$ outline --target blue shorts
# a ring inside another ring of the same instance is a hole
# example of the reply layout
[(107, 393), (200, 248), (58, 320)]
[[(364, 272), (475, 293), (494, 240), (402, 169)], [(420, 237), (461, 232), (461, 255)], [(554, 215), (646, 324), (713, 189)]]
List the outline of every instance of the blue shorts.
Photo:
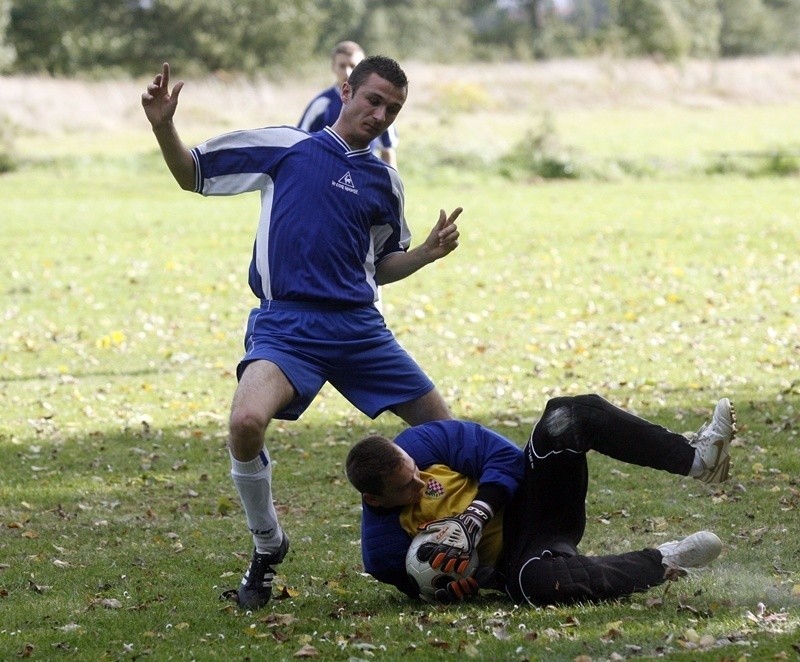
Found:
[(395, 339), (378, 310), (372, 305), (345, 308), (300, 302), (268, 301), (250, 312), (245, 338), (245, 353), (236, 370), (239, 379), (250, 362), (263, 359), (278, 366), (293, 386), (298, 395), (287, 407), (274, 416), (279, 419), (297, 420), (327, 381), (358, 409), (373, 419), (387, 409), (423, 396), (434, 388), (434, 384)]

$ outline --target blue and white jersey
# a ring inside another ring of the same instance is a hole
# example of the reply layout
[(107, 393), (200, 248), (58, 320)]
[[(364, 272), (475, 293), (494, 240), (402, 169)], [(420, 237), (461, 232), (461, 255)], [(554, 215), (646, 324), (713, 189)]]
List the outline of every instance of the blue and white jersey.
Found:
[(230, 195), (259, 190), (261, 197), (261, 210), (249, 274), (249, 284), (255, 296), (262, 300), (308, 301), (355, 305), (373, 304), (377, 297), (375, 266), (388, 255), (408, 250), (411, 238), (404, 216), (404, 190), (397, 172), (372, 154), (368, 148), (353, 150), (330, 127), (311, 135), (297, 128), (283, 126), (233, 132), (216, 137), (190, 150), (196, 165), (195, 191), (203, 195)]
[[(298, 124), (298, 128), (311, 132), (319, 131), (328, 126), (332, 126), (338, 118), (342, 107), (341, 92), (339, 86), (335, 85), (320, 93), (309, 103)], [(383, 149), (396, 148), (399, 141), (395, 127), (392, 125), (369, 145), (371, 150), (376, 153)]]

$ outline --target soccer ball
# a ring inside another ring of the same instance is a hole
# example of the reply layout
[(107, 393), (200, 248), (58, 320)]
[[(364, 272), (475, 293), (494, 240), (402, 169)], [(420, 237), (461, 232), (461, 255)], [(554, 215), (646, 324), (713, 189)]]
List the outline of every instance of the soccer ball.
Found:
[(477, 550), (473, 549), (468, 566), (463, 573), (451, 572), (446, 574), (441, 568), (437, 569), (432, 568), (429, 562), (420, 560), (418, 554), (421, 546), (436, 539), (437, 532), (421, 532), (414, 537), (406, 555), (405, 563), (408, 577), (418, 588), (422, 599), (428, 602), (436, 602), (436, 590), (443, 588), (450, 582), (471, 576), (478, 567), (479, 559)]

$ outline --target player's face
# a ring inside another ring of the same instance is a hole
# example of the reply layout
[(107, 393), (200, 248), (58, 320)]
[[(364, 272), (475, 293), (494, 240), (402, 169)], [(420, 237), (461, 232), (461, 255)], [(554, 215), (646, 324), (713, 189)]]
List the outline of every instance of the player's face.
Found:
[(348, 82), (344, 84), (342, 90), (343, 110), (336, 124), (337, 131), (346, 142), (356, 149), (367, 147), (369, 143), (383, 133), (394, 121), (405, 103), (407, 92), (405, 88), (398, 88), (377, 74), (373, 72), (358, 88), (354, 93)]
[(340, 87), (347, 79), (354, 68), (364, 57), (364, 53), (355, 53), (351, 54), (337, 53), (333, 59), (332, 64), (332, 70)]
[(382, 495), (374, 497), (378, 505), (387, 508), (416, 504), (421, 500), (424, 483), (420, 476), (419, 470), (413, 459), (404, 451), (398, 448), (402, 458), (401, 464), (396, 472), (385, 480)]

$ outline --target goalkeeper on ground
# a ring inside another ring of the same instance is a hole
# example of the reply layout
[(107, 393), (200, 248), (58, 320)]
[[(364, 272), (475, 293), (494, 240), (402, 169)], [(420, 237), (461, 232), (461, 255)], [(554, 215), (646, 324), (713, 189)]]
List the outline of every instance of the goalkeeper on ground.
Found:
[(729, 400), (720, 399), (710, 421), (702, 426), (692, 440), (627, 412), (596, 395), (551, 398), (523, 450), (500, 435), (472, 422), (448, 420), (406, 428), (394, 441), (374, 435), (357, 442), (345, 461), (348, 479), (362, 495), (362, 556), (366, 571), (380, 581), (391, 584), (413, 598), (420, 594), (405, 572), (405, 557), (413, 536), (422, 531), (448, 529), (447, 541), (428, 550), (432, 567), (465, 567), (475, 547), (481, 564), (470, 580), (457, 580), (436, 596), (446, 602), (474, 596), (480, 587), (505, 591), (516, 603), (537, 605), (613, 599), (647, 590), (685, 572), (684, 568), (704, 566), (721, 553), (721, 540), (707, 530), (652, 548), (602, 556), (584, 556), (577, 551), (586, 525), (585, 501), (588, 487), (587, 451), (593, 450), (625, 462), (718, 484), (729, 477), (729, 447), (736, 430), (734, 410)]

